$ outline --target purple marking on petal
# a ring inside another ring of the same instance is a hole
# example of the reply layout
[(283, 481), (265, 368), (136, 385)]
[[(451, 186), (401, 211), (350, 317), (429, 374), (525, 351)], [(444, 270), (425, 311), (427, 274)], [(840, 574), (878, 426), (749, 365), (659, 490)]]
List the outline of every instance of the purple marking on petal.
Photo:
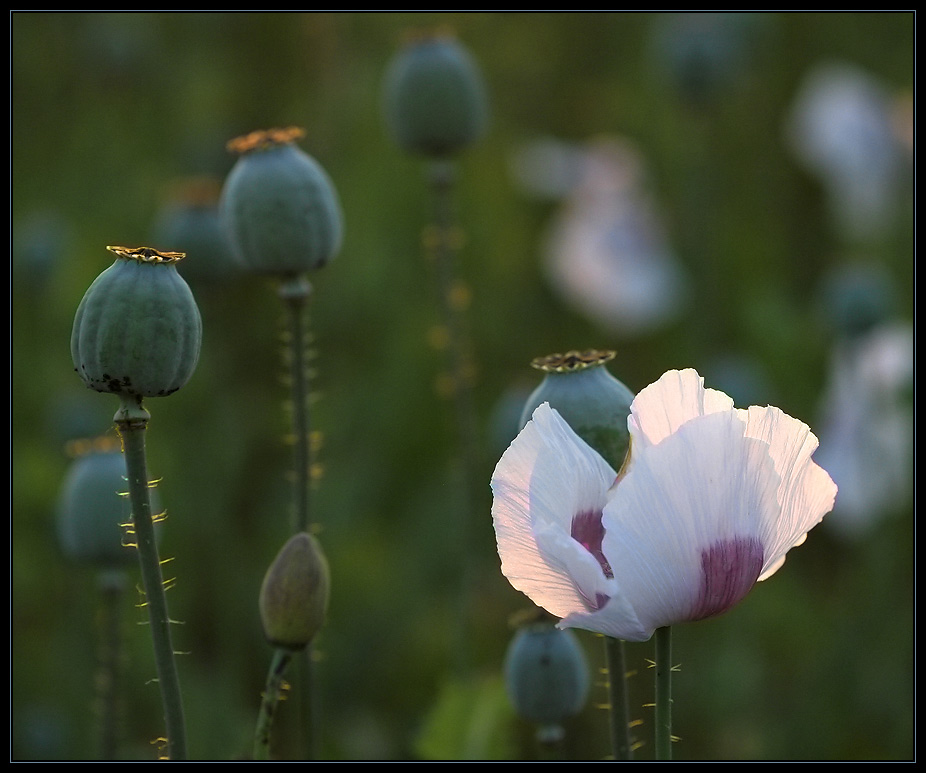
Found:
[(590, 599), (588, 595), (580, 588), (576, 585), (576, 589), (590, 612), (595, 612), (599, 611), (610, 601), (611, 597), (600, 592), (596, 592), (594, 600)]
[(720, 614), (728, 610), (744, 598), (755, 584), (762, 570), (764, 556), (763, 545), (755, 538), (739, 537), (716, 542), (701, 553), (701, 579), (698, 598), (689, 619), (700, 620)]
[(589, 551), (601, 566), (604, 574), (609, 579), (613, 578), (613, 572), (602, 551), (602, 542), (605, 531), (602, 522), (602, 510), (579, 513), (573, 517), (571, 525), (571, 537), (581, 544), (585, 549)]

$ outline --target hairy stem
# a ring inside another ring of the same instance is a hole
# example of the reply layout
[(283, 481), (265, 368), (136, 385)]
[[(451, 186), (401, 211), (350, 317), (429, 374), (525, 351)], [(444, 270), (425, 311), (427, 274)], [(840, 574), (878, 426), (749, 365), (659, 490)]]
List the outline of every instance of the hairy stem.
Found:
[(672, 701), (671, 686), (672, 662), (671, 628), (667, 626), (655, 630), (655, 743), (656, 759), (660, 761), (667, 761), (672, 759), (671, 708)]
[(172, 643), (169, 617), (151, 507), (145, 443), (148, 415), (141, 407), (140, 401), (128, 402), (124, 399), (122, 409), (116, 414), (116, 425), (122, 438), (135, 534), (146, 606), (148, 611), (158, 681), (161, 693), (166, 727), (168, 757), (172, 760), (185, 760), (187, 755), (185, 723), (181, 692)]
[(461, 561), (460, 572), (460, 598), (461, 612), (459, 616), (458, 651), (459, 670), (464, 671), (468, 668), (467, 637), (469, 626), (469, 589), (472, 571), (471, 563), (473, 532), (472, 523), (474, 504), (474, 492), (481, 491), (477, 422), (472, 393), (473, 369), (469, 342), (465, 327), (463, 309), (466, 301), (461, 298), (455, 275), (456, 232), (451, 200), (454, 181), (454, 171), (451, 162), (434, 162), (430, 169), (430, 181), (434, 204), (433, 242), (440, 303), (447, 340), (451, 386), (455, 409), (460, 459), (463, 469), (464, 484), (460, 493), (461, 516), (458, 522), (458, 535)]
[(625, 645), (623, 641), (609, 636), (604, 636), (606, 662), (608, 675), (608, 683), (610, 734), (614, 759), (620, 761), (628, 761), (634, 759), (630, 735), (630, 721), (626, 679)]
[[(311, 418), (309, 407), (309, 382), (307, 372), (307, 327), (305, 319), (305, 310), (312, 286), (302, 275), (283, 281), (277, 291), (288, 311), (288, 333), (291, 399), (294, 478), (293, 487), (293, 533), (310, 532), (312, 525), (311, 509), (310, 505), (312, 478)], [(305, 757), (314, 759), (317, 733), (316, 712), (317, 692), (313, 675), (312, 647), (310, 643), (300, 661), (297, 678), (300, 684), (299, 705), (305, 732)]]
[(256, 727), (253, 754), (255, 760), (265, 761), (270, 759), (270, 739), (277, 706), (279, 702), (284, 676), (293, 654), (290, 650), (276, 648), (272, 658), (266, 681)]
[(278, 292), (289, 312), (289, 347), (288, 351), (292, 412), (292, 431), (294, 475), (293, 495), (294, 513), (293, 533), (310, 531), (311, 522), (310, 505), (311, 471), (312, 462), (310, 441), (311, 423), (308, 403), (309, 397), (306, 358), (306, 324), (304, 319), (306, 302), (312, 286), (301, 276), (281, 284)]

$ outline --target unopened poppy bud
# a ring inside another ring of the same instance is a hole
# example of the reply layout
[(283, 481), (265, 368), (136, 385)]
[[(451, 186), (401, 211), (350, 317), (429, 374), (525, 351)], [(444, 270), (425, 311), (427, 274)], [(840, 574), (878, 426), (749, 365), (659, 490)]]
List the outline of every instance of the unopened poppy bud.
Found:
[(259, 597), (260, 612), (265, 635), (268, 641), (275, 646), (295, 650), (301, 649), (311, 642), (324, 623), (328, 606), (330, 587), (329, 566), (320, 545), (314, 536), (302, 531), (290, 538), (280, 551), (265, 575)]
[(571, 631), (559, 629), (548, 623), (536, 623), (520, 629), (513, 639), (506, 654), (504, 669), (506, 688), (512, 704), (521, 717), (541, 726), (541, 737), (548, 737), (558, 732), (563, 722), (581, 711), (587, 700), (590, 683), (587, 661), (578, 640)]
[(447, 157), (462, 151), (481, 137), (488, 123), (487, 99), (481, 74), (469, 53), (449, 34), (420, 35), (407, 44), (392, 61), (386, 76), (384, 88), (384, 105), (386, 120), (399, 146), (409, 152), (431, 157)]
[(629, 388), (611, 374), (604, 365), (616, 355), (613, 351), (589, 350), (581, 352), (575, 351), (536, 358), (531, 365), (547, 374), (527, 400), (522, 413), (521, 426), (525, 425), (539, 405), (547, 403), (558, 412), (574, 431), (606, 460), (615, 471), (620, 470), (629, 449), (629, 432), (627, 422), (634, 395)]

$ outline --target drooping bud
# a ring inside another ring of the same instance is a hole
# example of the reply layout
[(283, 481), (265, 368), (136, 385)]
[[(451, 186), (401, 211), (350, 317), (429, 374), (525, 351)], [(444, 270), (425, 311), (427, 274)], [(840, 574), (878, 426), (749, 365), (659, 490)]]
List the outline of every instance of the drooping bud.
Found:
[(86, 292), (76, 312), (71, 339), (71, 352), (75, 369), (87, 386), (97, 391), (136, 398), (170, 395), (186, 384), (195, 369), (200, 351), (202, 331), (201, 317), (190, 288), (176, 270), (176, 264), (185, 253), (163, 252), (150, 248), (107, 247), (118, 256), (114, 263), (97, 277)]
[(330, 589), (329, 566), (320, 545), (315, 537), (305, 532), (300, 532), (291, 537), (279, 552), (265, 575), (259, 597), (260, 612), (265, 635), (268, 641), (275, 646), (295, 650), (301, 649), (311, 642), (324, 623), (327, 611)]
[(616, 356), (613, 351), (589, 350), (583, 352), (575, 351), (536, 358), (531, 365), (544, 372), (546, 376), (527, 400), (521, 418), (521, 427), (525, 425), (537, 407), (546, 402), (559, 413), (575, 432), (602, 456), (616, 471), (620, 470), (628, 451), (629, 437), (627, 422), (634, 395), (629, 388), (611, 374), (604, 365)]
[(387, 124), (399, 146), (408, 152), (430, 157), (445, 158), (461, 152), (478, 140), (485, 132), (488, 122), (488, 108), (486, 92), (481, 73), (467, 50), (448, 33), (435, 33), (415, 37), (398, 53), (389, 66), (384, 83), (384, 110)]
[(228, 142), (228, 148), (241, 155), (227, 177), (220, 199), (221, 216), (235, 257), (245, 269), (260, 274), (289, 277), (323, 267), (335, 257), (341, 246), (343, 235), (343, 221), (340, 203), (333, 183), (319, 163), (295, 144), (295, 140), (303, 136), (303, 130), (293, 127), (255, 132)]
[(588, 698), (590, 682), (587, 660), (579, 642), (571, 630), (559, 629), (548, 623), (534, 623), (519, 629), (510, 643), (505, 659), (504, 670), (506, 688), (510, 699), (519, 716), (538, 725), (541, 740), (554, 741), (562, 732), (562, 723), (581, 711)]

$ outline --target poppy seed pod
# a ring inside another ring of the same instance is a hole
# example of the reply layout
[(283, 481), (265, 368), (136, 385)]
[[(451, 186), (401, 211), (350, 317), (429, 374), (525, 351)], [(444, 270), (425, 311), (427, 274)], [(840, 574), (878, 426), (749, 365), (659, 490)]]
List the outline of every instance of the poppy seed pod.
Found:
[[(127, 489), (125, 460), (118, 447), (93, 448), (74, 459), (63, 482), (56, 509), (56, 521), (58, 541), (63, 553), (72, 560), (104, 568), (115, 568), (138, 565), (137, 552), (129, 546), (133, 543), (131, 504), (125, 493)], [(152, 489), (152, 507), (157, 511), (160, 507), (156, 489)]]
[(195, 369), (200, 352), (202, 329), (201, 317), (191, 290), (176, 269), (176, 262), (184, 257), (184, 253), (162, 252), (149, 248), (107, 247), (118, 256), (116, 261), (96, 278), (85, 294), (77, 309), (71, 335), (71, 353), (75, 369), (87, 386), (97, 391), (136, 398), (170, 395), (185, 385)]
[(323, 625), (327, 611), (330, 589), (330, 578), (327, 560), (316, 538), (304, 531), (292, 536), (279, 552), (265, 575), (259, 597), (260, 613), (266, 639), (275, 646), (298, 651), (308, 645)]
[(535, 359), (531, 365), (547, 374), (528, 399), (523, 409), (520, 426), (524, 427), (538, 406), (545, 402), (558, 411), (574, 431), (603, 457), (616, 470), (620, 470), (629, 448), (629, 434), (627, 422), (634, 393), (609, 372), (604, 365), (616, 355), (613, 351), (590, 350), (582, 352), (574, 351), (563, 354), (555, 354)]
[(588, 697), (590, 682), (588, 667), (584, 653), (572, 631), (558, 629), (548, 624), (533, 624), (520, 629), (510, 643), (505, 659), (504, 670), (506, 688), (512, 704), (521, 717), (554, 731), (567, 719), (581, 711)]
[(214, 284), (236, 276), (238, 272), (237, 263), (232, 259), (227, 237), (219, 215), (218, 202), (221, 189), (221, 182), (210, 177), (182, 179), (173, 185), (158, 214), (152, 228), (152, 239), (154, 243), (184, 245), (184, 249), (191, 258), (181, 262), (177, 270), (192, 286)]
[(456, 40), (447, 35), (436, 34), (417, 38), (405, 46), (393, 60), (387, 72), (384, 87), (384, 110), (387, 123), (399, 146), (409, 152), (431, 157), (446, 157), (464, 150), (484, 134), (488, 121), (488, 105), (482, 76), (470, 55)]
[(244, 268), (258, 274), (291, 276), (323, 267), (331, 261), (340, 249), (343, 236), (343, 221), (340, 203), (332, 181), (318, 162), (295, 145), (294, 140), (304, 135), (300, 128), (258, 131), (228, 142), (229, 150), (242, 154), (226, 179), (220, 199), (221, 216), (234, 256)]

